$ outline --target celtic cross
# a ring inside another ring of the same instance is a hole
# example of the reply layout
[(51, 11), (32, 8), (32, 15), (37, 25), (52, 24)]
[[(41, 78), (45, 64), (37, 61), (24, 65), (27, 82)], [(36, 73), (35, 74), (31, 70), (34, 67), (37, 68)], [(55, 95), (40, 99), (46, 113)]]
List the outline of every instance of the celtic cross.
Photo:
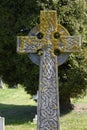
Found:
[[(62, 25), (58, 24), (57, 23), (57, 15), (56, 11), (52, 10), (46, 11), (46, 10), (40, 12), (40, 24), (35, 27), (29, 34), (28, 36), (18, 36), (17, 39), (17, 52), (24, 53), (32, 53), (36, 54), (36, 58), (35, 60), (34, 57), (35, 55), (31, 54), (31, 58), (36, 64), (40, 64), (40, 71), (39, 86), (38, 105), (37, 112), (38, 116), (37, 127), (38, 130), (60, 130), (59, 119), (59, 99), (58, 80), (58, 65), (62, 64), (67, 59), (67, 55), (71, 52), (78, 52), (80, 51), (81, 43), (81, 38), (78, 36), (70, 36), (68, 32)], [(37, 56), (36, 52), (37, 53), (40, 53), (40, 56)], [(62, 53), (58, 56), (56, 55), (60, 53), (60, 52)], [(40, 60), (38, 61), (37, 58), (38, 58)], [(41, 63), (36, 63), (38, 62), (36, 61), (40, 62)]]

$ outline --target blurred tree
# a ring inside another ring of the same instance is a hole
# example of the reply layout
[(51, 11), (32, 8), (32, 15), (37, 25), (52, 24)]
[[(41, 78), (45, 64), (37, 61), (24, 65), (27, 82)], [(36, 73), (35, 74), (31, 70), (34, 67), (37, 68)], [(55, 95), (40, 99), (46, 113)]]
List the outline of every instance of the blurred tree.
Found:
[[(30, 76), (29, 75), (31, 71), (32, 65), (31, 61), (29, 61), (28, 57), (25, 55), (18, 55), (16, 52), (16, 43), (17, 35), (27, 35), (30, 29), (35, 25), (36, 21), (36, 17), (38, 16), (39, 12), (39, 8), (38, 8), (36, 0), (17, 0), (19, 1), (13, 0), (14, 1), (6, 0), (7, 1), (2, 0), (0, 6), (0, 42), (0, 75), (3, 79), (5, 82), (9, 84), (9, 86), (14, 86), (12, 85), (20, 83), (23, 84), (25, 80), (25, 76), (27, 80), (27, 75), (28, 77), (28, 81)], [(28, 75), (27, 74), (28, 72)]]
[(13, 1), (8, 0), (4, 1), (5, 0), (1, 0), (0, 5), (0, 57), (0, 77), (2, 77), (5, 82), (9, 84), (10, 88), (11, 87), (15, 84), (19, 83), (25, 86), (25, 90), (29, 93), (31, 94), (35, 94), (38, 88), (39, 74), (39, 67), (35, 65), (29, 60), (27, 55), (18, 55), (16, 52), (16, 36), (21, 35), (27, 35), (28, 33), (35, 25), (38, 21), (40, 10), (47, 9), (53, 9), (57, 10), (58, 14), (58, 22), (68, 29), (71, 35), (75, 35), (80, 34), (82, 35), (83, 46), (82, 50), (83, 51), (78, 54), (74, 54), (76, 55), (71, 54), (67, 62), (63, 65), (59, 67), (60, 71), (59, 72), (60, 92), (60, 103), (63, 108), (68, 107), (66, 106), (71, 107), (70, 101), (70, 97), (76, 97), (83, 93), (84, 93), (87, 88), (87, 51), (86, 53), (87, 45), (87, 11), (86, 7), (87, 5), (86, 0), (34, 0), (11, 0)]

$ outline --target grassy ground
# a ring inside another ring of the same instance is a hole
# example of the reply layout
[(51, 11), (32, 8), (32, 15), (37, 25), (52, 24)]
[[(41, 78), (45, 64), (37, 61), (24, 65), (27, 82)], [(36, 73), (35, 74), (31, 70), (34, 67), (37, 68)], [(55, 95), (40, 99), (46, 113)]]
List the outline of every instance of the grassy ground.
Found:
[[(26, 94), (26, 93), (23, 89), (23, 88), (14, 89), (10, 89), (4, 88), (6, 89), (0, 89), (0, 116), (4, 116), (5, 117), (5, 121), (6, 127), (5, 125), (5, 130), (36, 130), (36, 125), (33, 124), (33, 119), (36, 113), (36, 103), (32, 100), (31, 96)], [(72, 100), (73, 103), (75, 103), (75, 109), (73, 111), (65, 113), (61, 113), (60, 122), (61, 126), (61, 130), (87, 130), (87, 108), (86, 110), (87, 104), (87, 96), (84, 97), (84, 98), (76, 100), (77, 99)]]

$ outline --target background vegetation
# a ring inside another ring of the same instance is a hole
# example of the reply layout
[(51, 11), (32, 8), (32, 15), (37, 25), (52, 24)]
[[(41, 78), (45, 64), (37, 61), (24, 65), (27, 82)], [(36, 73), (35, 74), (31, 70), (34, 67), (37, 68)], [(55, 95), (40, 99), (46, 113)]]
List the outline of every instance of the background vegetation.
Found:
[(59, 72), (60, 92), (60, 103), (63, 108), (68, 107), (66, 106), (71, 107), (70, 102), (70, 97), (77, 97), (81, 95), (82, 93), (85, 94), (87, 87), (87, 50), (86, 52), (87, 46), (87, 10), (86, 6), (87, 6), (86, 0), (35, 0), (11, 0), (1, 0), (0, 5), (0, 57), (0, 76), (8, 85), (9, 83), (9, 87), (13, 87), (13, 85), (17, 85), (19, 83), (23, 85), (24, 85), (26, 91), (31, 94), (35, 94), (38, 88), (39, 71), (39, 67), (35, 65), (29, 60), (28, 55), (18, 55), (16, 51), (16, 44), (17, 36), (20, 35), (27, 35), (30, 30), (38, 23), (38, 19), (40, 11), (40, 10), (49, 9), (53, 9), (57, 10), (58, 16), (58, 22), (68, 29), (71, 35), (75, 35), (79, 34), (82, 35), (82, 50), (83, 51), (78, 54), (71, 54), (67, 62), (63, 65), (59, 67)]

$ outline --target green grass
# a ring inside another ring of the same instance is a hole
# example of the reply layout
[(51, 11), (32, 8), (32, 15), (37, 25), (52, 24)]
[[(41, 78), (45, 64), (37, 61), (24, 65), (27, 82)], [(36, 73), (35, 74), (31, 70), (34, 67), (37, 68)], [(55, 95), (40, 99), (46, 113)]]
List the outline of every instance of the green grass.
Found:
[(60, 118), (62, 119), (60, 121), (61, 125), (61, 130), (87, 130), (87, 113), (79, 113), (75, 112), (71, 112), (67, 114)]
[[(26, 94), (26, 93), (23, 88), (20, 87), (16, 89), (10, 89), (4, 88), (6, 89), (0, 89), (0, 116), (6, 117), (5, 118), (5, 130), (36, 130), (36, 125), (33, 124), (33, 119), (36, 113), (36, 104), (32, 99), (30, 95)], [(87, 111), (77, 112), (79, 111), (72, 111), (65, 113), (61, 113), (60, 122), (61, 130), (87, 130)], [(84, 96), (86, 97), (76, 100), (78, 99), (71, 100), (78, 105), (78, 103), (87, 103), (87, 96)]]
[(79, 98), (75, 98), (71, 99), (72, 103), (78, 104), (79, 103), (87, 103), (87, 96), (82, 96)]
[(32, 123), (32, 121), (35, 115), (36, 111), (36, 103), (32, 100), (30, 95), (26, 94), (26, 93), (23, 89), (23, 88), (14, 89), (10, 89), (4, 88), (6, 89), (0, 89), (0, 116), (6, 117), (5, 118), (6, 130), (34, 130), (36, 126)]

